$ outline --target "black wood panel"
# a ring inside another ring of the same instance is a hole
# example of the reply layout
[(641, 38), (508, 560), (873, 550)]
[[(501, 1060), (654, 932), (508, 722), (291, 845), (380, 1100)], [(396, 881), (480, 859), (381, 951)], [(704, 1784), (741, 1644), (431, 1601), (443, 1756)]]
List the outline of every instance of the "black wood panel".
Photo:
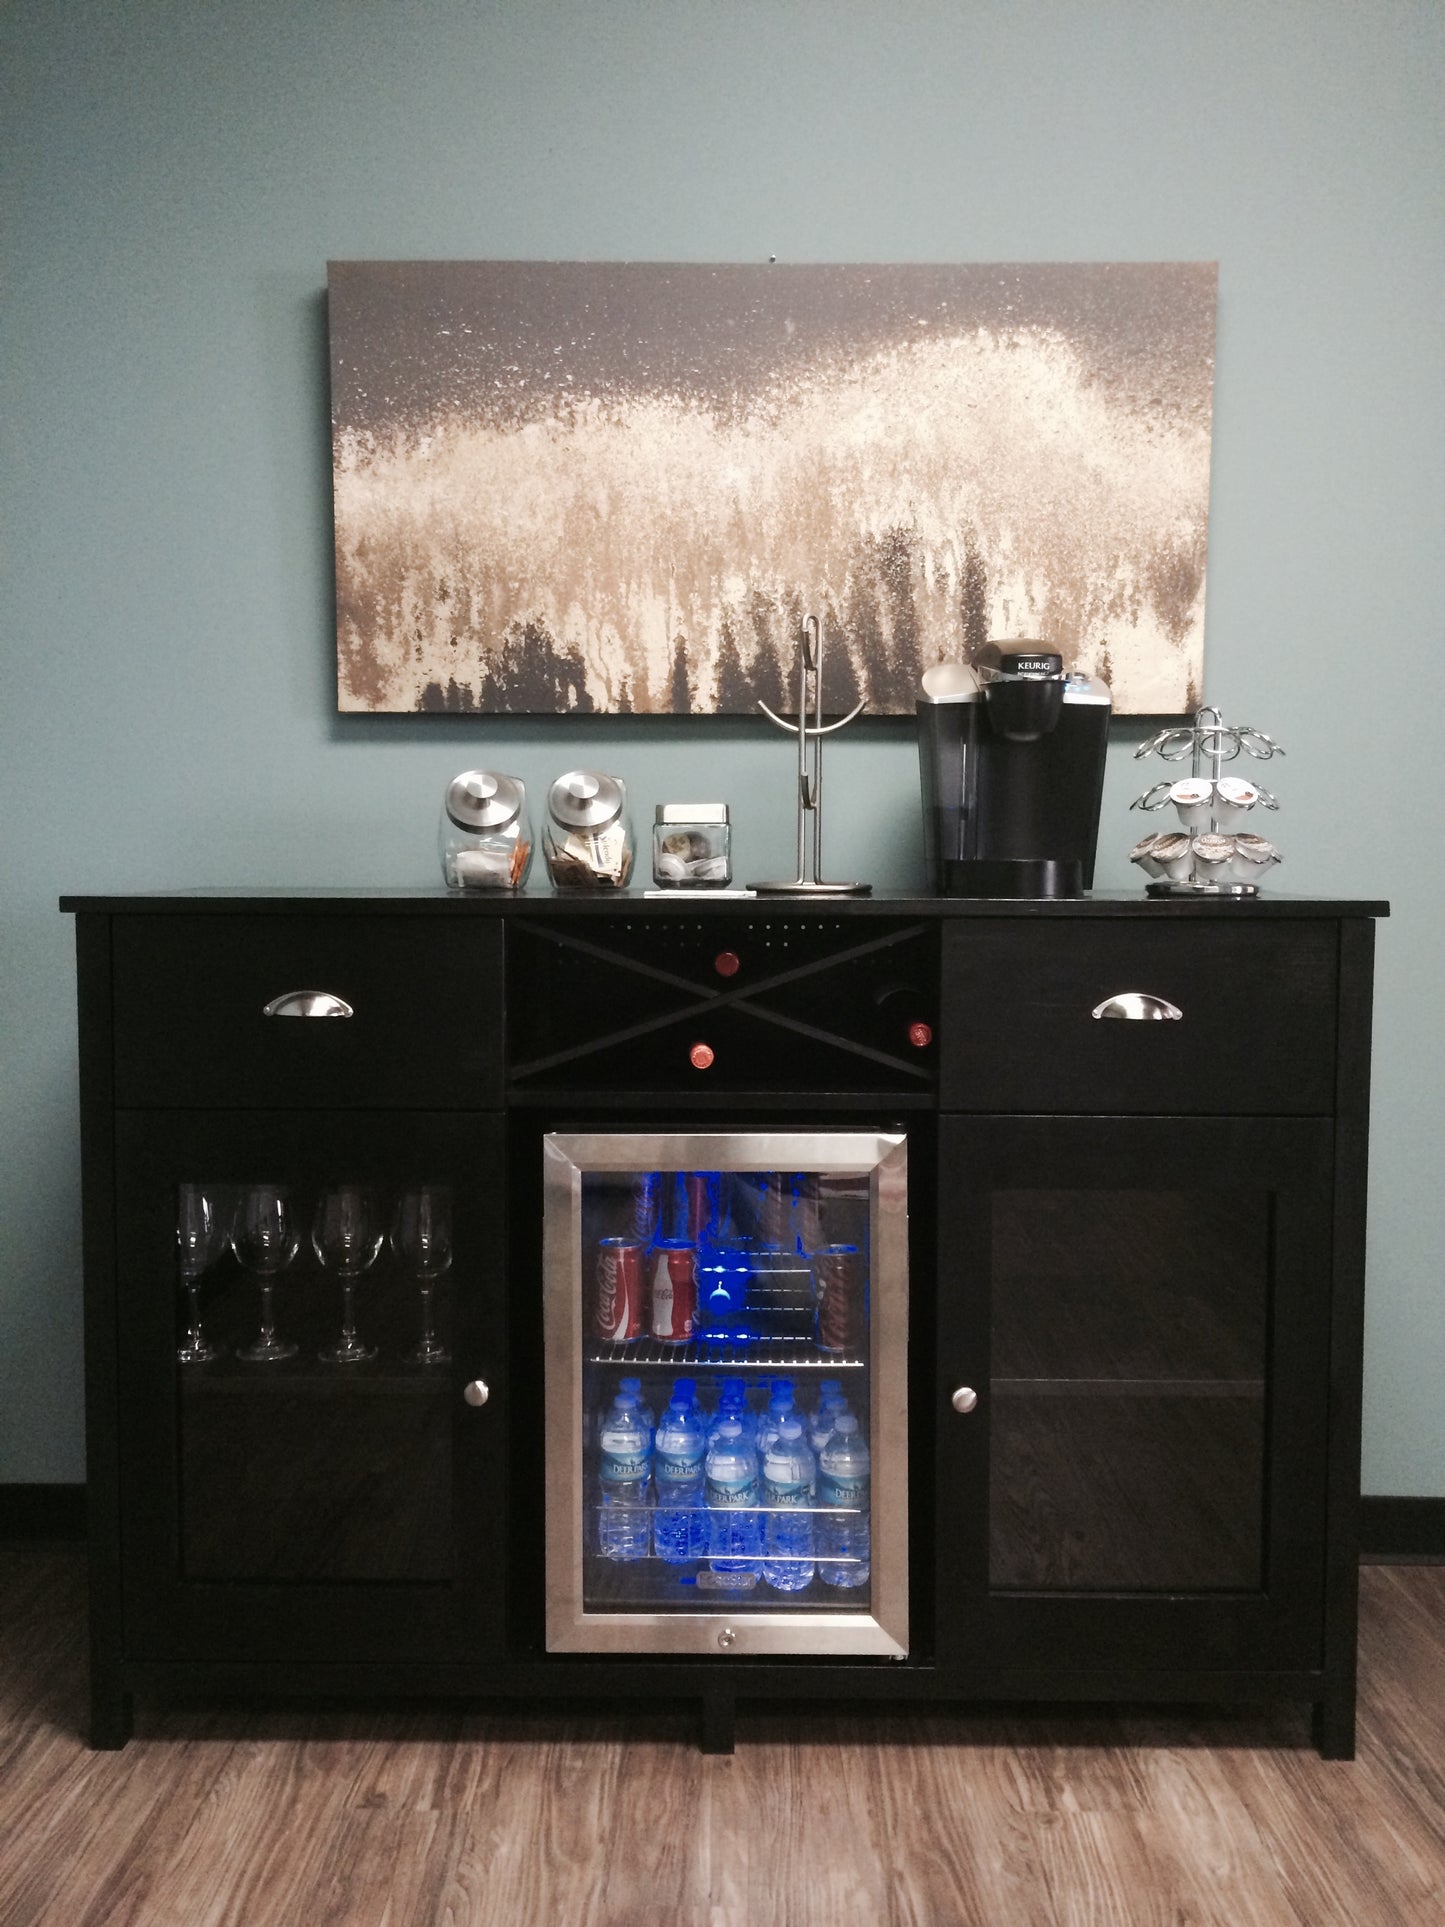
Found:
[[(116, 1093), (120, 1106), (377, 1108), (396, 1106), (483, 1108), (500, 1103), (503, 1013), (501, 927), (494, 920), (417, 922), (380, 916), (322, 918), (290, 915), (240, 920), (179, 916), (115, 921)], [(265, 1017), (267, 1003), (294, 990), (329, 991), (354, 1007), (350, 1018)]]
[[(941, 1102), (947, 1110), (1185, 1115), (1256, 1113), (1323, 1114), (1333, 1110), (1337, 937), (1331, 924), (1116, 924), (1081, 921), (1072, 925), (949, 924), (944, 931)], [(1180, 1020), (1142, 1021), (1092, 1018), (1095, 1007), (1121, 992), (1147, 992), (1183, 1010)]]
[[(936, 1531), (940, 1658), (980, 1649), (1017, 1664), (1048, 1653), (1069, 1665), (1102, 1665), (1134, 1657), (1163, 1665), (1320, 1664), (1327, 1519), (1321, 1467), (1326, 1447), (1332, 1133), (1327, 1120), (946, 1117), (941, 1122), (937, 1371), (932, 1399), (939, 1429)], [(1150, 1204), (1161, 1194), (1195, 1194), (1179, 1228), (1210, 1242), (1160, 1266), (1157, 1238), (1143, 1265), (1126, 1226), (1096, 1285), (1088, 1251), (1055, 1267), (1058, 1332), (1025, 1335), (1011, 1293), (1035, 1294), (1040, 1315), (1050, 1294), (1031, 1279), (1027, 1250), (999, 1226), (1029, 1219), (1034, 1192), (1041, 1221), (1069, 1193)], [(1165, 1335), (1143, 1301), (1134, 1332), (1126, 1312), (1153, 1272), (1157, 1295), (1177, 1301), (1183, 1325)], [(1265, 1301), (1238, 1305), (1230, 1253), (1237, 1242)], [(978, 1407), (961, 1417), (948, 1404), (959, 1383), (977, 1391)], [(1225, 1274), (1213, 1307), (1207, 1291), (1211, 1263)]]

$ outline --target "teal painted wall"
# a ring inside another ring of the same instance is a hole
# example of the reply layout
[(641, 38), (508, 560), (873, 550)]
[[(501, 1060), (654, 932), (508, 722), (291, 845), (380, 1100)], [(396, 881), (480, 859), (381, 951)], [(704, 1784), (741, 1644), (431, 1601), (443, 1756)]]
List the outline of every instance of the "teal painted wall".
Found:
[[(1442, 582), (1442, 97), (1445, 14), (1433, 0), (935, 0), (530, 0), (530, 4), (296, 0), (12, 0), (4, 15), (6, 621), (0, 639), (0, 1480), (76, 1480), (82, 1467), (72, 936), (58, 893), (216, 884), (429, 883), (440, 789), (460, 766), (494, 758), (538, 784), (588, 753), (582, 727), (340, 719), (333, 715), (323, 293), (327, 257), (492, 257), (819, 261), (1218, 259), (1220, 291), (1207, 654), (1209, 696), (1287, 743), (1278, 830), (1291, 891), (1393, 898), (1380, 946), (1366, 1413), (1366, 1491), (1445, 1494), (1445, 1194), (1438, 1147), (1445, 1068), (1439, 998), (1445, 870), (1429, 783), (1438, 782)], [(606, 752), (646, 800), (703, 788), (734, 800), (740, 867), (754, 874), (791, 866), (787, 746), (746, 725), (623, 727)], [(915, 884), (921, 867), (913, 748), (898, 726), (829, 753), (834, 861), (881, 884)], [(1130, 747), (1142, 731), (1120, 727), (1106, 792), (1099, 882), (1131, 888)]]

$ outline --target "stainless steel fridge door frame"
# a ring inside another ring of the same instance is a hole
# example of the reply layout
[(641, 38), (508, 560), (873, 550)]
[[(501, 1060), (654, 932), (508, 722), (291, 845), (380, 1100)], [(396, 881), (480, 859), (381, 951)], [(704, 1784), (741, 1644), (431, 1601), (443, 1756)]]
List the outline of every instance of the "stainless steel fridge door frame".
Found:
[[(813, 1655), (907, 1657), (908, 1644), (907, 1345), (908, 1317), (908, 1214), (907, 1143), (904, 1134), (860, 1129), (727, 1132), (550, 1132), (543, 1137), (546, 1466), (546, 1638), (549, 1652), (612, 1654)], [(869, 1611), (810, 1611), (673, 1613), (584, 1611), (583, 1492), (583, 1305), (582, 1194), (584, 1174), (657, 1170), (798, 1171), (868, 1178), (871, 1234), (870, 1400), (872, 1569)]]

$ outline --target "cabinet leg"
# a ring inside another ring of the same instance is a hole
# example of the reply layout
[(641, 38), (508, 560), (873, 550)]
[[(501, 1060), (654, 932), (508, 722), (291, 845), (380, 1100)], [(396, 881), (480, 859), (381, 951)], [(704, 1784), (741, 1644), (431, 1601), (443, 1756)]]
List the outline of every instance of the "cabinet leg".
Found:
[(708, 1692), (702, 1696), (700, 1714), (700, 1749), (705, 1754), (731, 1755), (735, 1749), (735, 1698), (730, 1692)]
[(133, 1696), (117, 1686), (93, 1682), (90, 1697), (89, 1744), (93, 1750), (121, 1750), (131, 1738), (133, 1719)]
[(1356, 1756), (1354, 1693), (1342, 1693), (1313, 1703), (1313, 1741), (1322, 1758), (1329, 1760), (1350, 1761)]

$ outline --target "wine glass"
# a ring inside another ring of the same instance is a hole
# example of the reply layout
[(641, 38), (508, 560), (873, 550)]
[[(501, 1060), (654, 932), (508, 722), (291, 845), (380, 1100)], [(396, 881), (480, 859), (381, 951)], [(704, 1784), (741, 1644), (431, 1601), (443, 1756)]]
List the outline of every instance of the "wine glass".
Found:
[(248, 1362), (272, 1362), (293, 1356), (298, 1348), (295, 1343), (278, 1338), (274, 1328), (272, 1294), (276, 1277), (293, 1262), (299, 1247), (299, 1235), (296, 1231), (288, 1190), (273, 1184), (251, 1185), (243, 1198), (232, 1242), (239, 1262), (256, 1275), (261, 1291), (261, 1319), (259, 1336), (251, 1345), (238, 1351), (237, 1357)]
[(435, 1335), (433, 1320), (433, 1293), (435, 1285), (447, 1272), (453, 1262), (450, 1199), (447, 1188), (424, 1184), (411, 1187), (400, 1198), (391, 1234), (392, 1249), (399, 1260), (419, 1284), (422, 1309), (422, 1333), (418, 1345), (407, 1356), (407, 1362), (426, 1366), (449, 1363), (450, 1353)]
[(325, 1192), (318, 1205), (313, 1226), (313, 1247), (322, 1266), (336, 1274), (342, 1287), (343, 1305), (342, 1329), (337, 1343), (323, 1348), (319, 1355), (323, 1362), (342, 1364), (360, 1363), (375, 1356), (375, 1348), (362, 1343), (355, 1328), (354, 1291), (357, 1280), (374, 1263), (382, 1244), (383, 1232), (372, 1193), (361, 1184), (342, 1183)]
[(176, 1356), (180, 1363), (202, 1363), (220, 1356), (222, 1349), (205, 1338), (201, 1322), (198, 1299), (199, 1279), (220, 1256), (227, 1239), (226, 1216), (217, 1192), (194, 1182), (179, 1185), (177, 1208), (177, 1251), (181, 1282), (189, 1297), (189, 1324)]

